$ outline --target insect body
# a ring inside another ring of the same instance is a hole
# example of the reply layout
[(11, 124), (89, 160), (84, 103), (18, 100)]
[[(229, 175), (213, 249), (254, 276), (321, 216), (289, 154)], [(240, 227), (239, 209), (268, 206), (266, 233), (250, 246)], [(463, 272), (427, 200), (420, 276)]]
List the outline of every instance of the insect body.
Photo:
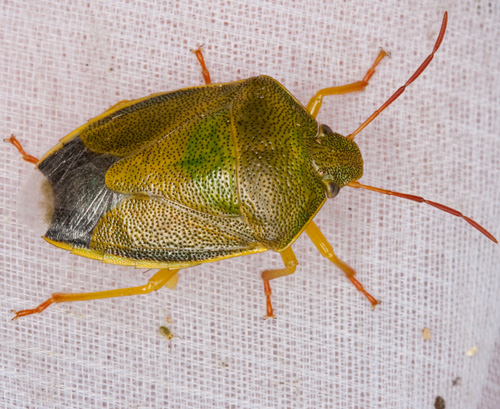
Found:
[(455, 210), (419, 197), (362, 185), (358, 182), (363, 172), (362, 156), (353, 138), (415, 80), (431, 61), (444, 36), (447, 17), (445, 13), (442, 27), (433, 51), (406, 84), (352, 134), (346, 137), (331, 131), (328, 126), (318, 124), (315, 119), (324, 96), (363, 90), (386, 52), (381, 52), (363, 80), (348, 85), (319, 90), (305, 108), (275, 79), (264, 76), (223, 84), (211, 84), (200, 49), (195, 52), (202, 66), (207, 85), (158, 94), (132, 101), (123, 101), (68, 135), (39, 161), (27, 155), (14, 137), (10, 139), (29, 162), (34, 162), (50, 183), (54, 198), (54, 211), (50, 226), (44, 237), (50, 243), (76, 254), (110, 263), (139, 267), (160, 269), (145, 286), (83, 294), (56, 294), (36, 308), (17, 312), (15, 318), (42, 311), (52, 303), (139, 294), (156, 290), (164, 285), (175, 286), (178, 270), (205, 262), (270, 250), (280, 252), (285, 265), (282, 269), (267, 270), (262, 273), (267, 301), (267, 317), (273, 317), (269, 280), (294, 273), (297, 263), (291, 245), (304, 230), (322, 254), (339, 267), (374, 306), (378, 303), (354, 277), (355, 271), (335, 256), (333, 250), (312, 220), (326, 200), (335, 196), (343, 186), (363, 188), (427, 203), (463, 218), (494, 241), (493, 236), (476, 223)]
[(174, 336), (174, 335), (168, 327), (164, 326), (160, 326), (159, 329), (159, 333), (164, 336), (170, 341), (171, 341)]

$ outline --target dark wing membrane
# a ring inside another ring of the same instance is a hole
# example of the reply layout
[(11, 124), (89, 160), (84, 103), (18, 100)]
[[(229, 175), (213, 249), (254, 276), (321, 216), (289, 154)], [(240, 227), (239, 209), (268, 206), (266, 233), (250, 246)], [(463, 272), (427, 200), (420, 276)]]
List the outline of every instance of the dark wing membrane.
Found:
[(51, 222), (45, 236), (52, 240), (72, 244), (77, 247), (89, 247), (91, 234), (101, 217), (122, 200), (123, 196), (106, 188), (104, 177), (106, 170), (119, 158), (109, 155), (98, 155), (86, 149), (81, 140), (77, 138), (55, 152), (38, 165), (39, 170), (47, 177), (53, 192), (53, 214)]

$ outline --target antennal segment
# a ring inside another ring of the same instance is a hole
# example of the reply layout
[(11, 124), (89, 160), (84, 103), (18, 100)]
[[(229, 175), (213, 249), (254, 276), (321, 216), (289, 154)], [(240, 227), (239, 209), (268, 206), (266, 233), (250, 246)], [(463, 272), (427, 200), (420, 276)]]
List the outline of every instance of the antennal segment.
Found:
[(401, 95), (410, 84), (419, 77), (420, 74), (425, 70), (432, 60), (435, 54), (439, 48), (443, 40), (446, 29), (448, 16), (447, 12), (444, 13), (441, 29), (433, 49), (430, 55), (429, 55), (415, 72), (404, 85), (399, 88), (387, 101), (366, 120), (357, 128), (354, 132), (347, 136), (348, 140), (353, 140), (356, 135), (360, 132), (380, 114), (384, 110)]
[(347, 184), (347, 186), (355, 188), (360, 188), (373, 191), (391, 196), (395, 196), (414, 201), (427, 204), (449, 213), (455, 216), (463, 218), (467, 222), (491, 240), (496, 243), (498, 243), (497, 239), (483, 227), (469, 217), (465, 216), (460, 212), (456, 210), (436, 202), (430, 201), (418, 196), (387, 190), (366, 185), (361, 184), (356, 181)]

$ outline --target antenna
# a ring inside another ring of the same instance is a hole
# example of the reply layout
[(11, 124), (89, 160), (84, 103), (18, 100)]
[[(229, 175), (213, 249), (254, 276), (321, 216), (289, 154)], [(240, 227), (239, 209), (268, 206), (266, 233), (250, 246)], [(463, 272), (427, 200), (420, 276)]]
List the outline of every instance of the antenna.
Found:
[(364, 185), (356, 181), (347, 184), (347, 186), (355, 188), (360, 188), (373, 191), (391, 196), (395, 196), (414, 201), (421, 203), (425, 203), (429, 205), (451, 214), (455, 216), (463, 218), (467, 222), (491, 240), (496, 243), (498, 243), (497, 239), (483, 227), (469, 217), (465, 216), (460, 212), (447, 206), (443, 205), (439, 203), (424, 199), (423, 197), (387, 190), (366, 185)]
[(426, 58), (420, 66), (404, 85), (399, 88), (389, 99), (366, 120), (357, 128), (354, 132), (347, 136), (348, 140), (353, 140), (356, 135), (360, 132), (380, 114), (384, 110), (402, 94), (409, 85), (419, 77), (421, 73), (425, 70), (432, 60), (435, 54), (439, 48), (443, 40), (446, 29), (448, 17), (447, 10), (444, 14), (441, 28), (433, 50), (430, 55)]

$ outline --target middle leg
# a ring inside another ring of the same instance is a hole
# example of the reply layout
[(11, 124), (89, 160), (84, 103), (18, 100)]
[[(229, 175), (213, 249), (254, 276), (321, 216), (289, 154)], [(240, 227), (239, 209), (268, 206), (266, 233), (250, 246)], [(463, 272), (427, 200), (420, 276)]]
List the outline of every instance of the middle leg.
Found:
[(266, 296), (267, 312), (266, 318), (275, 318), (271, 301), (271, 297), (272, 293), (270, 286), (269, 281), (277, 278), (293, 274), (295, 272), (298, 262), (292, 249), (290, 245), (289, 247), (279, 252), (285, 264), (285, 268), (281, 269), (275, 269), (267, 270), (263, 271), (261, 276), (264, 282), (264, 291)]

